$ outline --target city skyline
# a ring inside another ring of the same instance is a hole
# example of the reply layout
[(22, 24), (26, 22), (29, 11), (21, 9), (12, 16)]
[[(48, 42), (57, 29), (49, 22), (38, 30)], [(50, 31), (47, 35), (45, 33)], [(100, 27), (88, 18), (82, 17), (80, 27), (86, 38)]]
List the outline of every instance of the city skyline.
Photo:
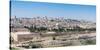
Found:
[(80, 5), (66, 4), (51, 3), (37, 2), (32, 2), (18, 1), (11, 1), (11, 16), (24, 17), (29, 17), (27, 18), (31, 17), (30, 18), (38, 16), (45, 17), (43, 16), (52, 17), (56, 17), (54, 18), (58, 17), (62, 17), (72, 19), (81, 19), (91, 21), (96, 21), (96, 6), (88, 5)]

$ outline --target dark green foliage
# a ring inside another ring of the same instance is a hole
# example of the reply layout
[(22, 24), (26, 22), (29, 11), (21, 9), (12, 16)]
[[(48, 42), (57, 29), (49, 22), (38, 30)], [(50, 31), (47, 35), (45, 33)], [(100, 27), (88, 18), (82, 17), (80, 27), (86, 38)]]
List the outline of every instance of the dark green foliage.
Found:
[(24, 28), (26, 28), (30, 30), (30, 32), (33, 32), (38, 31), (36, 32), (45, 31), (51, 31), (60, 32), (64, 32), (68, 31), (66, 32), (73, 31), (96, 31), (96, 28), (92, 28), (86, 29), (88, 28), (85, 29), (78, 26), (74, 27), (71, 29), (67, 28), (63, 28), (63, 27), (57, 29), (55, 28), (51, 30), (47, 30), (49, 29), (46, 27), (44, 27), (40, 26), (42, 27), (32, 26), (28, 27), (24, 26)]
[(20, 50), (17, 48), (11, 48), (11, 50)]
[(64, 28), (59, 28), (57, 29), (52, 29), (52, 31), (59, 32), (64, 32), (65, 31)]
[(46, 31), (48, 29), (45, 27), (38, 27), (34, 26), (26, 27), (26, 26), (24, 27), (30, 30), (30, 32), (41, 31)]
[(36, 29), (39, 31), (44, 31), (48, 29), (45, 27), (40, 27)]
[(96, 40), (94, 39), (95, 40), (91, 39), (87, 39), (89, 40), (83, 40), (79, 41), (82, 43), (80, 44), (87, 45), (91, 45), (96, 44)]
[(96, 44), (96, 40), (86, 40), (86, 44)]
[(52, 20), (54, 19), (50, 20), (52, 22), (55, 20)]

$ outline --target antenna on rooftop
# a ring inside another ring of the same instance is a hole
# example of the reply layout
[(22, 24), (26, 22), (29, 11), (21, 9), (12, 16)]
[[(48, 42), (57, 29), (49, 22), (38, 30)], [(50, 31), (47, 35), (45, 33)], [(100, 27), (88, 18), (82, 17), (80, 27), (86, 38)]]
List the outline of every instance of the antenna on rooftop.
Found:
[(16, 19), (16, 16), (13, 17)]

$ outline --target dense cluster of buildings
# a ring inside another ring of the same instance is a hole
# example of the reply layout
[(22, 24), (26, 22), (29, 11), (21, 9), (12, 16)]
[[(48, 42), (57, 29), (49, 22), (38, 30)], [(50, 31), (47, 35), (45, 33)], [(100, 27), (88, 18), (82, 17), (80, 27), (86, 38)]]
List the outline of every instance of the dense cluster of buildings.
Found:
[(38, 17), (34, 18), (36, 17), (32, 18), (17, 18), (16, 16), (13, 18), (11, 18), (11, 26), (14, 27), (22, 27), (27, 26), (28, 27), (32, 26), (35, 27), (33, 26), (40, 27), (47, 27), (49, 29), (57, 28), (58, 27), (71, 28), (78, 26), (84, 28), (95, 28), (96, 27), (96, 23), (91, 22), (87, 21), (79, 20), (81, 21), (78, 20), (70, 19), (56, 18), (50, 19), (45, 16), (46, 17)]

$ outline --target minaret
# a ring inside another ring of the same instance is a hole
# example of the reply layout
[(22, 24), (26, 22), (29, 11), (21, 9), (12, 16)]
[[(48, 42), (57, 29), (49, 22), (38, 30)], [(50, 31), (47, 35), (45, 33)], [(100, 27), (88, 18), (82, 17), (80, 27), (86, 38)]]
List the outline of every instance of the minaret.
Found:
[(16, 16), (14, 16), (14, 19), (16, 19)]
[(45, 15), (45, 19), (48, 21), (47, 15), (46, 17)]

